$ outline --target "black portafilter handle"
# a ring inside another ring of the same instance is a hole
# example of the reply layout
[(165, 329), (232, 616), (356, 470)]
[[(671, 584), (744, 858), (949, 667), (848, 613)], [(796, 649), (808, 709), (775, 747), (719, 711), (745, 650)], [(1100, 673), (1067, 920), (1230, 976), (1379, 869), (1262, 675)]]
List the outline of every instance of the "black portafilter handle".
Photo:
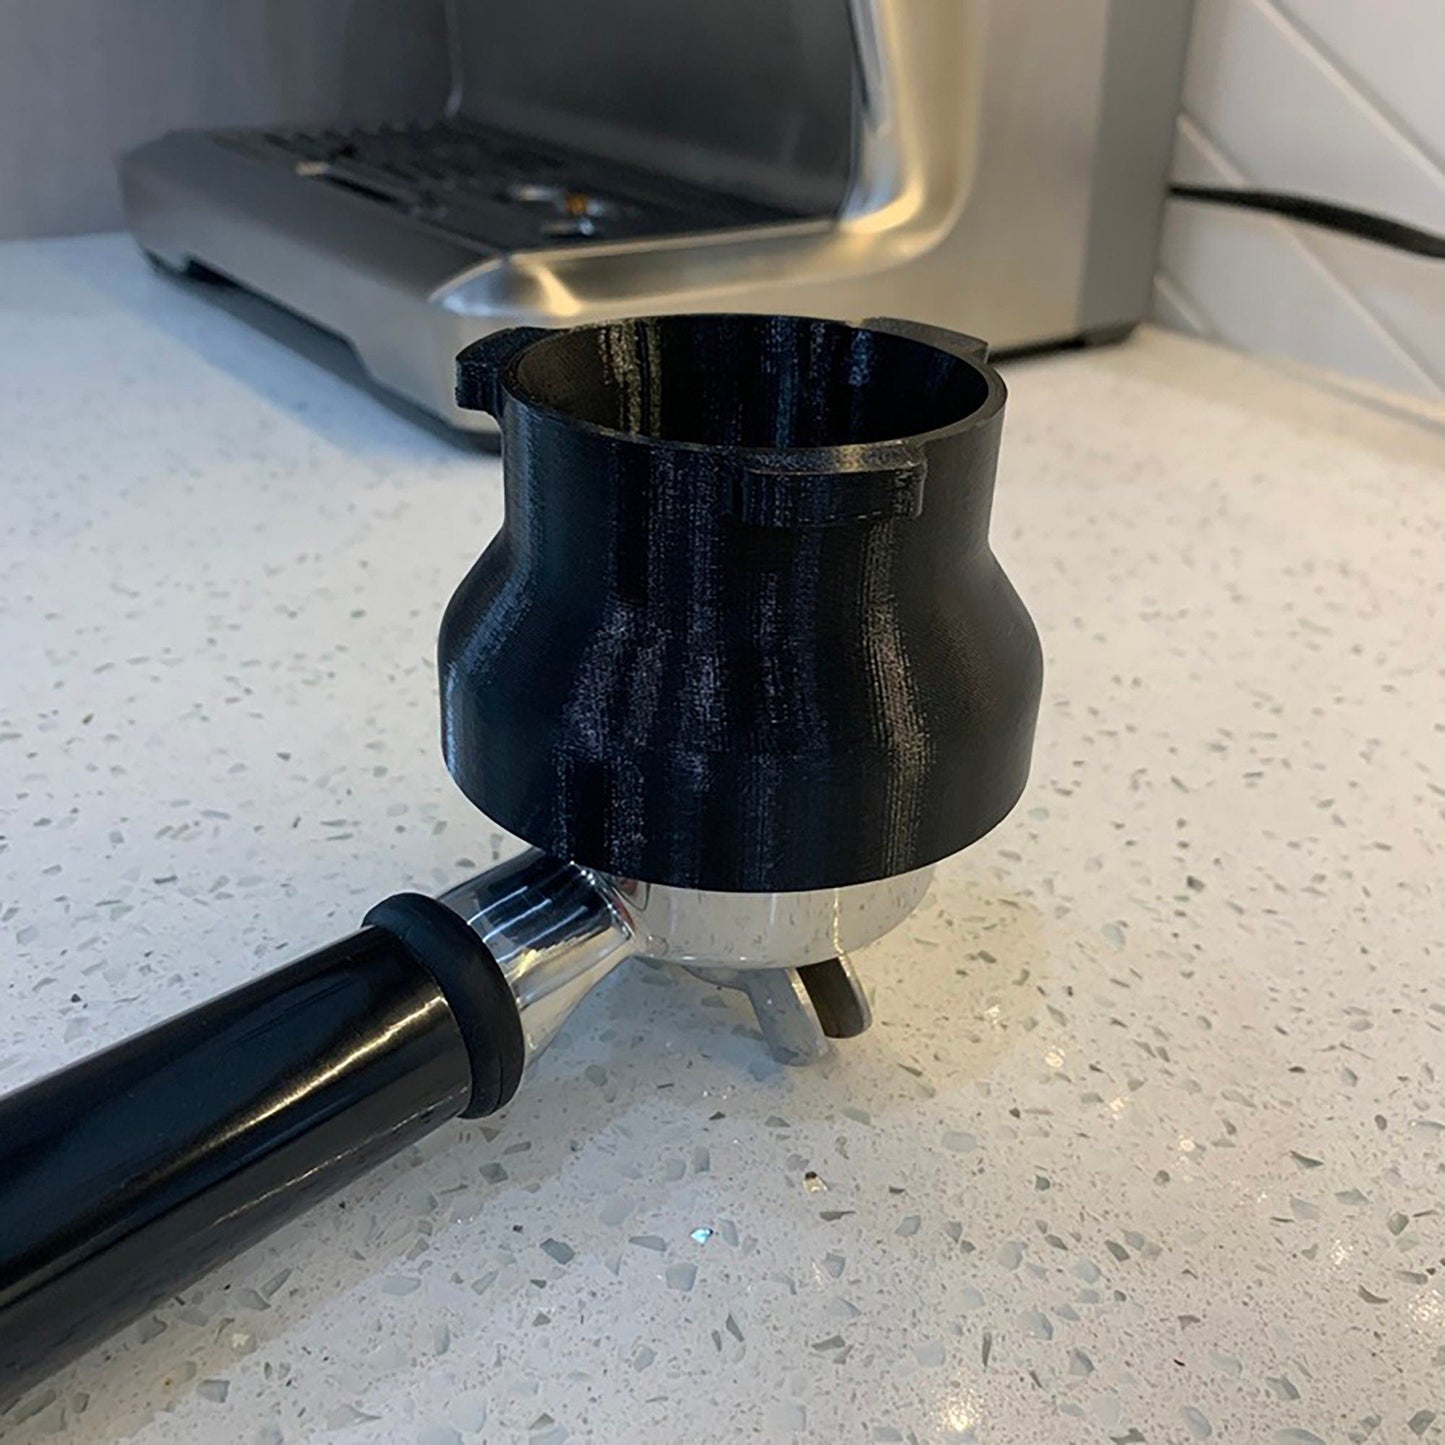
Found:
[(509, 1100), (521, 1077), (526, 1049), (518, 1006), (504, 975), (477, 932), (443, 902), (401, 893), (371, 911), (362, 930), (0, 1100), (0, 1406), (119, 1326), (452, 1117), (490, 1114)]

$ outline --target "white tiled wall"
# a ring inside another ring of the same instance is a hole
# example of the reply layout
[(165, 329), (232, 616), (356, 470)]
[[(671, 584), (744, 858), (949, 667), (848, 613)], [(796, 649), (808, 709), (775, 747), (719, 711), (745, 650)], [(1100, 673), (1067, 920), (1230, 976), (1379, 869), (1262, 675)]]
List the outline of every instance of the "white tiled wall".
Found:
[[(1183, 182), (1294, 191), (1380, 212), (1445, 234), (1445, 0), (1197, 0), (1176, 148), (1173, 178)], [(1267, 216), (1176, 200), (1168, 203), (1155, 296), (1156, 317), (1168, 324), (1217, 338), (1244, 349), (1287, 356), (1431, 399), (1445, 400), (1445, 264)]]

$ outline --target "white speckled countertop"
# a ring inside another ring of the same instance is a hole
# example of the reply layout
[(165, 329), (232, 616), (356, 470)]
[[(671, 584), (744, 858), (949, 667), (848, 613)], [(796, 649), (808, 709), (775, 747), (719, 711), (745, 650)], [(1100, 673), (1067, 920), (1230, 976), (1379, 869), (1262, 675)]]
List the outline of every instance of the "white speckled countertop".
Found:
[[(876, 1027), (812, 1071), (773, 1065), (740, 1001), (684, 976), (636, 965), (592, 998), (503, 1117), (447, 1128), (64, 1371), (0, 1420), (6, 1441), (461, 1442), (659, 1441), (1310, 1442), (1445, 1440), (1445, 622), (1445, 444), (1440, 427), (1391, 415), (1198, 343), (1148, 331), (1124, 348), (1013, 365), (994, 542), (1041, 630), (1049, 667), (1032, 786), (1008, 824), (944, 868), (916, 919), (856, 959), (875, 995)], [(423, 429), (204, 298), (152, 274), (122, 238), (0, 246), (0, 921), (0, 1086), (14, 1086), (353, 927), (367, 906), (402, 885), (437, 890), (509, 846), (457, 795), (439, 760), (431, 654), (442, 603), (500, 520), (498, 466)]]

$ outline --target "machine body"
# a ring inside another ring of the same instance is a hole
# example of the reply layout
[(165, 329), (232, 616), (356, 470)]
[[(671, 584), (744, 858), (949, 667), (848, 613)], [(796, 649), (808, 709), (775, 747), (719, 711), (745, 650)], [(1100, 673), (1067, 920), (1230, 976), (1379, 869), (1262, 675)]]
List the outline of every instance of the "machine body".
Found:
[(726, 5), (640, 0), (449, 0), (450, 97), (443, 114), (363, 127), (336, 117), (323, 126), (171, 132), (124, 156), (119, 172), (127, 222), (140, 245), (168, 268), (214, 271), (346, 338), (374, 381), (458, 427), (491, 432), (494, 419), (453, 396), (453, 359), (464, 345), (517, 324), (559, 327), (642, 314), (727, 310), (852, 318), (886, 313), (988, 335), (996, 348), (1116, 340), (1148, 315), (1192, 0), (727, 0)]

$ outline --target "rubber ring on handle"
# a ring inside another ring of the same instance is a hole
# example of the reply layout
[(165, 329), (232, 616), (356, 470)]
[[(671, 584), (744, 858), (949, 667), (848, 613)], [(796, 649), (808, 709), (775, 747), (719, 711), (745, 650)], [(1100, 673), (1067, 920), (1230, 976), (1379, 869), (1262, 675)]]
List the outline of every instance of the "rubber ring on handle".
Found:
[(500, 967), (476, 933), (458, 915), (437, 900), (414, 893), (400, 893), (382, 901), (365, 914), (364, 925), (380, 928), (395, 937), (433, 978), (453, 1012), (465, 1042), (472, 1071), (472, 1095), (461, 1117), (474, 1118), (497, 1112), (514, 1096), (521, 1080), (525, 1058), (525, 1042), (517, 1003)]

